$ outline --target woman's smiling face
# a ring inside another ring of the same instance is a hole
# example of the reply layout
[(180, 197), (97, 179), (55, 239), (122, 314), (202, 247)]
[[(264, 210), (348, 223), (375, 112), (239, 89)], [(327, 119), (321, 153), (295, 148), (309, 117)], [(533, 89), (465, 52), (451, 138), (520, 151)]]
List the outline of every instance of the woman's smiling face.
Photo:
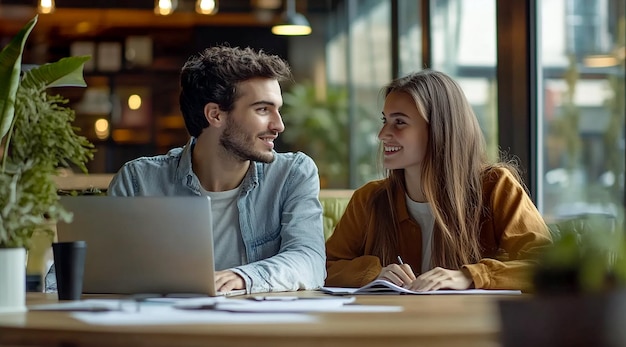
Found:
[(428, 142), (428, 123), (424, 117), (419, 113), (415, 102), (409, 94), (404, 92), (395, 91), (388, 94), (385, 100), (383, 111), (383, 126), (378, 135), (379, 140), (382, 142), (384, 149), (384, 167), (390, 170), (397, 169), (420, 170), (422, 162), (425, 156)]

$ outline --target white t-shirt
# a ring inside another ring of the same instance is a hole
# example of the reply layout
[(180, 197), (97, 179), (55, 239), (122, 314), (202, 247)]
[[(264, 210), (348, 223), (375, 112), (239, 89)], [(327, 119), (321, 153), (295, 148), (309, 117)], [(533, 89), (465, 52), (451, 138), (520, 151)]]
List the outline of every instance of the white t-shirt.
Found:
[(213, 221), (214, 258), (216, 271), (223, 270), (246, 264), (247, 260), (246, 252), (241, 233), (239, 221), (239, 211), (237, 206), (237, 202), (241, 188), (241, 186), (232, 190), (221, 192), (210, 192), (201, 188), (201, 192), (211, 198), (211, 209)]
[(407, 193), (406, 198), (407, 207), (410, 215), (421, 227), (422, 243), (422, 263), (421, 274), (431, 269), (432, 242), (434, 225), (434, 218), (429, 203), (421, 203), (411, 200)]

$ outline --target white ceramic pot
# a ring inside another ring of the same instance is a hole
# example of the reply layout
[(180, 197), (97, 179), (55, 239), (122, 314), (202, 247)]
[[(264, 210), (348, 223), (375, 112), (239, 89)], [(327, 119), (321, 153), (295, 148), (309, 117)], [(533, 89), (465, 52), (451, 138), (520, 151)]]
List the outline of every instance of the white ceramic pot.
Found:
[(25, 275), (26, 271), (25, 263), (26, 259), (26, 250), (23, 248), (0, 248), (0, 313), (15, 312), (21, 312), (26, 311), (25, 298), (25, 285), (26, 279)]

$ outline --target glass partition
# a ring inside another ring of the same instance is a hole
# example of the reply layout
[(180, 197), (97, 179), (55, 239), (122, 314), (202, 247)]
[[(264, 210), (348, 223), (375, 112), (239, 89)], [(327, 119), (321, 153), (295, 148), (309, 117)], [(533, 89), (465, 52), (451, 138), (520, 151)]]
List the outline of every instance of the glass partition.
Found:
[[(340, 163), (339, 167), (347, 171), (348, 181), (343, 187), (357, 188), (370, 180), (380, 177), (382, 173), (377, 164), (378, 152), (378, 141), (376, 137), (381, 125), (380, 118), (382, 103), (380, 92), (382, 86), (391, 80), (391, 7), (389, 1), (351, 0), (343, 3), (331, 17), (330, 37), (327, 44), (328, 76), (329, 88), (344, 88), (347, 92), (347, 137), (336, 143), (337, 146), (344, 146), (349, 152), (348, 162)], [(321, 156), (322, 166), (325, 159)], [(320, 176), (324, 176), (320, 168)], [(334, 186), (338, 185), (335, 179)]]
[(421, 12), (420, 7), (421, 1), (415, 0), (399, 0), (398, 3), (398, 61), (399, 67), (398, 72), (400, 76), (423, 69), (422, 56), (422, 33)]
[(491, 158), (495, 158), (499, 155), (498, 144), (496, 58), (496, 0), (430, 0), (431, 14), (432, 69), (444, 72), (454, 78), (462, 87), (478, 119), (486, 139), (488, 152)]
[(624, 88), (625, 74), (624, 62), (625, 50), (625, 0), (601, 0), (593, 1), (571, 0), (544, 0), (539, 2), (538, 15), (540, 26), (537, 34), (540, 39), (538, 53), (540, 80), (539, 137), (539, 173), (542, 180), (538, 205), (549, 222), (581, 215), (598, 214), (612, 218), (619, 218), (624, 201), (624, 118), (626, 112), (624, 102), (626, 93)]
[[(357, 187), (373, 179), (381, 176), (376, 163), (378, 156), (378, 142), (377, 135), (381, 125), (380, 118), (382, 107), (382, 103), (380, 91), (382, 86), (391, 80), (391, 13), (390, 2), (366, 1), (358, 1), (361, 6), (356, 7), (357, 18), (351, 23), (350, 38), (350, 47), (351, 53), (349, 64), (351, 79), (350, 83), (351, 87), (350, 117), (351, 141), (350, 152), (352, 169), (350, 182), (352, 186)], [(369, 7), (368, 4), (376, 4)]]

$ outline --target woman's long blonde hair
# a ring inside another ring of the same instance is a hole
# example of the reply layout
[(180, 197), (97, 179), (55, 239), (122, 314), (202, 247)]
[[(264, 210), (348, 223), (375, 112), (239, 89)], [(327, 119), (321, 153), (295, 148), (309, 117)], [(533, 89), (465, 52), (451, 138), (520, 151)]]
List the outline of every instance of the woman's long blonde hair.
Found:
[[(432, 265), (451, 269), (459, 269), (461, 265), (475, 263), (482, 258), (479, 233), (481, 216), (483, 212), (483, 175), (490, 166), (486, 154), (484, 138), (476, 117), (461, 88), (453, 79), (443, 73), (431, 70), (423, 70), (392, 81), (383, 89), (385, 97), (392, 92), (405, 92), (412, 97), (420, 114), (428, 121), (428, 143), (421, 174), (423, 190), (435, 218), (432, 248)], [(397, 254), (399, 229), (394, 209), (397, 189), (404, 186), (404, 168), (387, 171), (389, 184), (373, 195), (371, 203), (374, 209), (382, 217), (376, 219), (376, 236), (374, 253), (380, 257), (383, 265), (394, 262)], [(510, 166), (507, 164), (501, 163), (493, 166)]]

